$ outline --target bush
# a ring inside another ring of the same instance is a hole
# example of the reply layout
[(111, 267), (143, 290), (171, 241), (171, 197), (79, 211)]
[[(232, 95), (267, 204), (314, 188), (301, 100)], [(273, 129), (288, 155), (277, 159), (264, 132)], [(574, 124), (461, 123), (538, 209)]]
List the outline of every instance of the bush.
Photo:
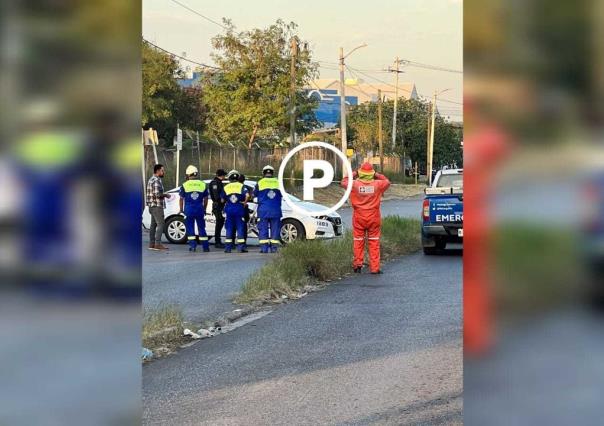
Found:
[[(327, 241), (314, 240), (304, 241), (298, 241), (283, 247), (274, 259), (251, 276), (244, 285), (241, 292), (235, 300), (239, 303), (247, 303), (278, 298), (282, 295), (291, 295), (298, 291), (306, 285), (315, 282), (327, 282), (344, 276), (351, 271), (352, 255), (352, 231), (347, 231), (343, 238)], [(384, 258), (410, 253), (420, 248), (419, 229), (419, 221), (395, 216), (387, 216), (382, 223), (382, 251)]]

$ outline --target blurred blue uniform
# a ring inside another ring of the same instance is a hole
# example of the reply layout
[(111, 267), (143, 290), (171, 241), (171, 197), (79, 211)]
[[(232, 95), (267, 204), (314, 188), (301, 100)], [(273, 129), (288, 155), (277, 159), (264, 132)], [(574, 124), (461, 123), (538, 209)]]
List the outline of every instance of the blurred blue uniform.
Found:
[(20, 142), (16, 152), (24, 198), (23, 221), (24, 225), (23, 256), (28, 266), (27, 271), (33, 274), (27, 281), (37, 290), (50, 291), (67, 295), (79, 295), (90, 293), (93, 287), (84, 280), (70, 277), (66, 273), (77, 264), (70, 227), (72, 219), (71, 189), (80, 170), (82, 147), (81, 141), (71, 135), (49, 131), (30, 135)]
[(205, 210), (204, 203), (209, 195), (206, 185), (203, 181), (196, 179), (192, 179), (184, 182), (179, 191), (180, 197), (184, 199), (184, 205), (185, 223), (188, 242), (191, 250), (194, 251), (197, 245), (197, 237), (195, 231), (195, 224), (197, 224), (197, 229), (199, 233), (199, 239), (205, 252), (209, 251), (209, 244), (205, 226)]
[(140, 138), (120, 139), (111, 149), (110, 156), (111, 170), (103, 170), (106, 175), (105, 184), (109, 186), (108, 195), (106, 200), (107, 232), (111, 237), (112, 249), (106, 256), (104, 263), (109, 266), (110, 275), (102, 280), (105, 292), (114, 297), (136, 299), (142, 295), (140, 266), (142, 260), (141, 241), (140, 234), (141, 184), (140, 180), (141, 148)]
[(242, 183), (236, 182), (230, 182), (224, 186), (221, 198), (226, 201), (224, 209), (226, 216), (225, 226), (227, 239), (225, 239), (226, 247), (225, 252), (231, 252), (233, 245), (233, 238), (236, 234), (236, 243), (238, 251), (243, 251), (245, 247), (245, 225), (244, 221), (245, 213), (245, 209), (244, 202), (248, 193), (247, 188)]
[(278, 179), (273, 177), (266, 177), (259, 180), (254, 191), (254, 194), (258, 201), (258, 210), (257, 212), (259, 220), (258, 226), (259, 236), (259, 241), (262, 253), (268, 253), (269, 248), (271, 252), (276, 252), (280, 241), (280, 235), (282, 211), (281, 207), (282, 201), (282, 195), (279, 186)]

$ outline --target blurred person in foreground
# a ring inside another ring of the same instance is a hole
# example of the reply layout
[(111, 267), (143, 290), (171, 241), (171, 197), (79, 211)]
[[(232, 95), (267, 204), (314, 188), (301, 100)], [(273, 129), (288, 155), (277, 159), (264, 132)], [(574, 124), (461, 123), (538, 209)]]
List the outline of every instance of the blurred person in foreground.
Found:
[(225, 220), (223, 213), (225, 204), (224, 203), (221, 196), (224, 186), (223, 182), (226, 176), (226, 172), (222, 169), (217, 169), (215, 176), (211, 181), (209, 185), (209, 192), (212, 203), (212, 212), (215, 217), (215, 230), (214, 234), (215, 248), (225, 248), (221, 240), (221, 235)]
[[(208, 191), (205, 183), (198, 178), (198, 171), (195, 166), (189, 165), (186, 170), (186, 180), (179, 189), (180, 201), (180, 213), (185, 215), (185, 222), (189, 251), (195, 252), (197, 247), (197, 239), (201, 242), (204, 252), (210, 252), (209, 244), (205, 226), (205, 214), (208, 198)], [(196, 232), (196, 225), (197, 229), (199, 236)]]
[(491, 199), (495, 190), (495, 174), (509, 150), (509, 138), (499, 124), (482, 113), (480, 109), (466, 95), (466, 134), (464, 142), (465, 153), (464, 160), (464, 199), (465, 203), (464, 218), (464, 263), (463, 268), (464, 302), (464, 349), (469, 356), (481, 355), (489, 351), (494, 343), (493, 304), (493, 278), (489, 268), (494, 263), (491, 257), (493, 252)]
[(268, 165), (263, 168), (262, 173), (263, 177), (258, 182), (253, 194), (257, 197), (258, 205), (258, 213), (259, 223), (258, 227), (259, 235), (259, 241), (261, 249), (260, 253), (277, 253), (280, 242), (280, 237), (282, 210), (282, 195), (279, 186), (278, 179), (274, 177), (274, 168)]
[[(381, 212), (380, 208), (382, 195), (390, 186), (390, 182), (386, 176), (375, 172), (372, 165), (366, 161), (359, 170), (354, 172), (352, 177), (354, 180), (350, 199), (353, 209), (353, 249), (354, 253), (353, 268), (355, 273), (361, 273), (364, 261), (365, 251), (365, 240), (367, 237), (368, 243), (370, 270), (371, 274), (381, 274), (380, 261)], [(341, 187), (347, 188), (350, 177), (345, 176), (341, 182)]]
[(154, 167), (154, 174), (149, 180), (146, 187), (146, 204), (149, 208), (151, 216), (149, 250), (167, 250), (169, 249), (161, 244), (161, 239), (165, 222), (164, 219), (164, 210), (166, 206), (165, 198), (170, 198), (170, 194), (164, 193), (162, 178), (165, 174), (165, 170), (163, 164), (156, 164)]
[(17, 274), (25, 279), (25, 283), (38, 292), (76, 296), (90, 293), (92, 288), (86, 280), (71, 273), (78, 265), (78, 253), (74, 248), (72, 227), (74, 212), (70, 209), (72, 198), (72, 191), (82, 171), (81, 165), (85, 150), (82, 137), (76, 133), (56, 128), (55, 121), (59, 120), (55, 104), (33, 103), (30, 110), (26, 111), (26, 122), (28, 129), (14, 151), (23, 201), (22, 222), (22, 265)]

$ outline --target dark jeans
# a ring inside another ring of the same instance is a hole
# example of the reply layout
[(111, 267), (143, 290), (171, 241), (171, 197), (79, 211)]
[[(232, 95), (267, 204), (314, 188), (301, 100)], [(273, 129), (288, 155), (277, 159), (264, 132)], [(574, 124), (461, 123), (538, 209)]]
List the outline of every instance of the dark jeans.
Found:
[(216, 244), (221, 244), (221, 234), (223, 227), (225, 223), (225, 220), (223, 216), (223, 212), (222, 208), (218, 209), (213, 209), (213, 214), (215, 218), (215, 232), (214, 239)]
[(165, 221), (164, 220), (164, 211), (163, 207), (149, 207), (149, 211), (151, 215), (150, 234), (150, 244), (157, 244), (161, 243), (161, 238), (164, 228)]

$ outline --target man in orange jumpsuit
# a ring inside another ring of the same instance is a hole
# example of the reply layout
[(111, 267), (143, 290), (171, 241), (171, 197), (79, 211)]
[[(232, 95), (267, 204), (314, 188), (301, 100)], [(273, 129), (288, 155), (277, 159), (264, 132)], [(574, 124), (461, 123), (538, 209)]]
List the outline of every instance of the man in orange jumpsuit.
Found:
[[(380, 265), (380, 250), (381, 216), (380, 206), (383, 193), (390, 187), (390, 181), (383, 175), (375, 172), (371, 163), (364, 163), (358, 171), (353, 174), (353, 186), (350, 198), (353, 209), (353, 236), (354, 242), (353, 246), (354, 254), (353, 267), (355, 273), (360, 273), (364, 262), (365, 244), (366, 236), (368, 240), (370, 270), (372, 274), (381, 274)], [(347, 187), (350, 177), (344, 177), (340, 186)]]

